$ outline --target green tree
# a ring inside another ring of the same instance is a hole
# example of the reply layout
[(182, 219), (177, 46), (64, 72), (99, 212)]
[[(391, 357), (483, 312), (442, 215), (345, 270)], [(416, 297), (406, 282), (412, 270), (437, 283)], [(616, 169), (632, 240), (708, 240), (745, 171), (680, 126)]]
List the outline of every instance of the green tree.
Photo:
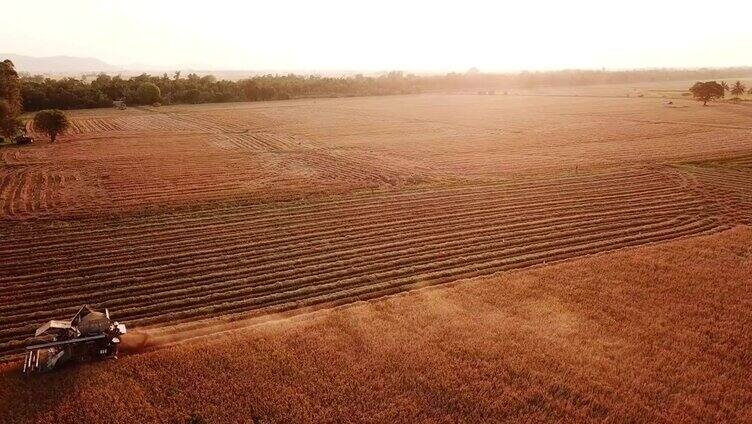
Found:
[(13, 112), (10, 106), (6, 100), (0, 100), (0, 136), (11, 139), (23, 125)]
[(708, 101), (718, 98), (722, 98), (725, 96), (723, 85), (715, 81), (709, 81), (705, 82), (697, 82), (689, 89), (695, 99), (703, 102), (703, 106), (706, 106)]
[(197, 89), (189, 89), (185, 94), (185, 101), (188, 103), (192, 104), (196, 104), (200, 103), (201, 97), (201, 92)]
[(69, 128), (70, 122), (67, 117), (62, 111), (55, 109), (44, 110), (37, 113), (34, 118), (33, 125), (34, 130), (46, 134), (50, 137), (50, 141), (54, 144), (57, 135), (62, 133)]
[(0, 63), (0, 100), (5, 100), (7, 103), (13, 116), (16, 116), (21, 113), (22, 107), (21, 86), (21, 82), (17, 72), (16, 73), (13, 62), (6, 59)]
[(240, 82), (241, 86), (241, 89), (246, 100), (253, 101), (259, 100), (260, 96), (260, 91), (258, 85), (255, 81), (251, 80), (245, 80)]
[(725, 81), (721, 81), (720, 86), (721, 86), (724, 93), (725, 96), (725, 92), (730, 90), (730, 88), (729, 84)]
[(738, 97), (744, 94), (746, 90), (746, 86), (740, 81), (736, 81), (734, 85), (732, 87), (730, 91), (732, 95)]
[(139, 85), (137, 91), (136, 96), (140, 104), (151, 104), (156, 103), (161, 101), (161, 92), (159, 88), (156, 84), (150, 82), (146, 82)]

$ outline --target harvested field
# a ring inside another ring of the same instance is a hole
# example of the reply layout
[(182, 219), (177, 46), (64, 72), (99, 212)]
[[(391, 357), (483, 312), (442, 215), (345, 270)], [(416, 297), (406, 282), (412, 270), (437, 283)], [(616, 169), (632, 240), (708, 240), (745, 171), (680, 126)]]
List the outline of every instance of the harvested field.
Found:
[(686, 172), (696, 191), (706, 198), (714, 199), (720, 209), (718, 212), (727, 214), (733, 217), (736, 221), (752, 225), (752, 155), (743, 155), (724, 159), (698, 161), (685, 164), (679, 168)]
[(717, 232), (752, 221), (752, 174), (749, 139), (752, 117), (741, 104), (668, 110), (654, 99), (601, 97), (425, 95), (359, 99), (302, 100), (282, 102), (85, 111), (73, 113), (74, 129), (58, 143), (0, 149), (0, 235), (0, 357), (20, 349), (39, 321), (69, 316), (82, 302), (110, 308), (132, 326), (148, 327), (224, 317), (233, 319), (368, 299), (405, 290), (628, 247)]
[[(89, 218), (184, 210), (219, 203), (257, 204), (325, 197), (374, 190), (399, 190), (418, 185), (500, 181), (532, 175), (556, 177), (576, 172), (701, 160), (749, 154), (749, 133), (752, 128), (752, 107), (721, 103), (705, 109), (687, 100), (676, 100), (687, 108), (666, 109), (660, 99), (622, 97), (421, 95), (386, 97), (301, 100), (290, 101), (83, 111), (73, 113), (74, 129), (55, 145), (41, 144), (27, 149), (14, 163), (21, 165), (44, 163), (57, 170), (75, 171), (83, 187), (96, 194), (58, 209), (52, 206), (40, 212), (43, 218)], [(36, 209), (29, 207), (2, 208), (3, 220), (34, 220), (35, 214), (14, 212)], [(76, 199), (82, 190), (77, 184), (58, 187), (58, 197)], [(0, 177), (14, 172), (3, 165)]]
[(72, 204), (77, 200), (71, 194), (76, 193), (69, 188), (76, 185), (80, 178), (75, 172), (51, 169), (47, 167), (33, 166), (20, 166), (15, 169), (6, 169), (0, 180), (0, 210), (4, 215), (22, 217), (44, 217), (48, 211), (65, 212), (73, 209)]
[(107, 132), (118, 131), (122, 129), (118, 123), (113, 120), (97, 119), (75, 119), (71, 121), (71, 127), (68, 132), (76, 135), (81, 134), (103, 132)]
[(752, 229), (741, 226), (720, 233), (619, 251), (528, 270), (502, 273), (435, 289), (426, 289), (286, 320), (275, 317), (267, 324), (98, 364), (69, 369), (34, 379), (22, 379), (10, 365), (0, 367), (0, 421), (17, 423), (146, 422), (187, 422), (191, 417), (212, 422), (490, 422), (624, 422), (647, 423), (705, 422), (749, 422), (752, 418), (752, 387), (749, 383), (752, 345), (752, 294), (748, 272), (752, 265)]
[(292, 151), (300, 149), (308, 145), (304, 140), (289, 135), (269, 133), (264, 132), (252, 133), (245, 132), (236, 134), (227, 134), (218, 138), (216, 145), (221, 148), (231, 150), (270, 151)]
[(8, 232), (9, 248), (0, 249), (0, 253), (7, 261), (0, 265), (0, 354), (19, 347), (38, 322), (73, 313), (81, 303), (104, 304), (117, 311), (119, 318), (139, 326), (186, 321), (229, 314), (270, 313), (323, 303), (348, 302), (388, 294), (421, 285), (441, 283), (625, 247), (721, 230), (734, 224), (728, 217), (712, 214), (714, 204), (686, 189), (680, 174), (650, 170), (622, 170), (564, 177), (555, 180), (531, 179), (503, 183), (411, 190), (407, 192), (353, 196), (329, 201), (275, 206), (243, 206), (121, 220), (71, 223), (62, 228), (38, 226), (30, 237), (29, 228)]

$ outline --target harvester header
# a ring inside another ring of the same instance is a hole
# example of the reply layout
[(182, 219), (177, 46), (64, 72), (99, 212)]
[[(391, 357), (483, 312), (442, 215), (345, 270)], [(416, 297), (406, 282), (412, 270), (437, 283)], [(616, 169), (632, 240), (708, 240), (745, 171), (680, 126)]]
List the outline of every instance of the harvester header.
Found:
[(103, 359), (116, 358), (121, 336), (127, 333), (125, 325), (111, 320), (107, 308), (104, 313), (93, 310), (89, 306), (83, 305), (70, 321), (50, 320), (39, 327), (35, 333), (35, 343), (27, 347), (23, 365), (23, 374), (27, 374), (50, 371), (70, 362), (84, 362)]

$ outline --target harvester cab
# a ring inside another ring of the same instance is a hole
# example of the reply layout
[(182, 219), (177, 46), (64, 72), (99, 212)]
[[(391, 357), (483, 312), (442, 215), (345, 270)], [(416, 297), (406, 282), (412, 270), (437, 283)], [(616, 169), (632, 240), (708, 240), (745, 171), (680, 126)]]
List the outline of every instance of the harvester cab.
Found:
[(27, 347), (23, 367), (23, 374), (29, 374), (50, 371), (70, 362), (84, 362), (101, 359), (116, 358), (121, 336), (127, 333), (125, 325), (111, 320), (107, 308), (103, 313), (94, 310), (84, 304), (70, 321), (53, 320), (49, 321), (38, 328), (35, 333), (35, 343)]
[(25, 128), (18, 131), (17, 130), (17, 134), (13, 137), (12, 136), (12, 141), (16, 143), (18, 145), (25, 145), (33, 143), (34, 139), (28, 135)]

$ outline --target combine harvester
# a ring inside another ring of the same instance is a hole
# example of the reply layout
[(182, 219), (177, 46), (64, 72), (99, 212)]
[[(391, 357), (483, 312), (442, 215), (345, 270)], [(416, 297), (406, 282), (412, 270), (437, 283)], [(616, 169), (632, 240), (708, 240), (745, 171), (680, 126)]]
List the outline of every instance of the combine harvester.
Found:
[(95, 311), (84, 304), (70, 321), (51, 320), (40, 327), (35, 331), (35, 337), (39, 343), (27, 347), (22, 371), (25, 375), (49, 371), (60, 367), (69, 362), (84, 362), (103, 359), (116, 358), (121, 336), (127, 333), (125, 325), (111, 320), (107, 308), (104, 313)]

